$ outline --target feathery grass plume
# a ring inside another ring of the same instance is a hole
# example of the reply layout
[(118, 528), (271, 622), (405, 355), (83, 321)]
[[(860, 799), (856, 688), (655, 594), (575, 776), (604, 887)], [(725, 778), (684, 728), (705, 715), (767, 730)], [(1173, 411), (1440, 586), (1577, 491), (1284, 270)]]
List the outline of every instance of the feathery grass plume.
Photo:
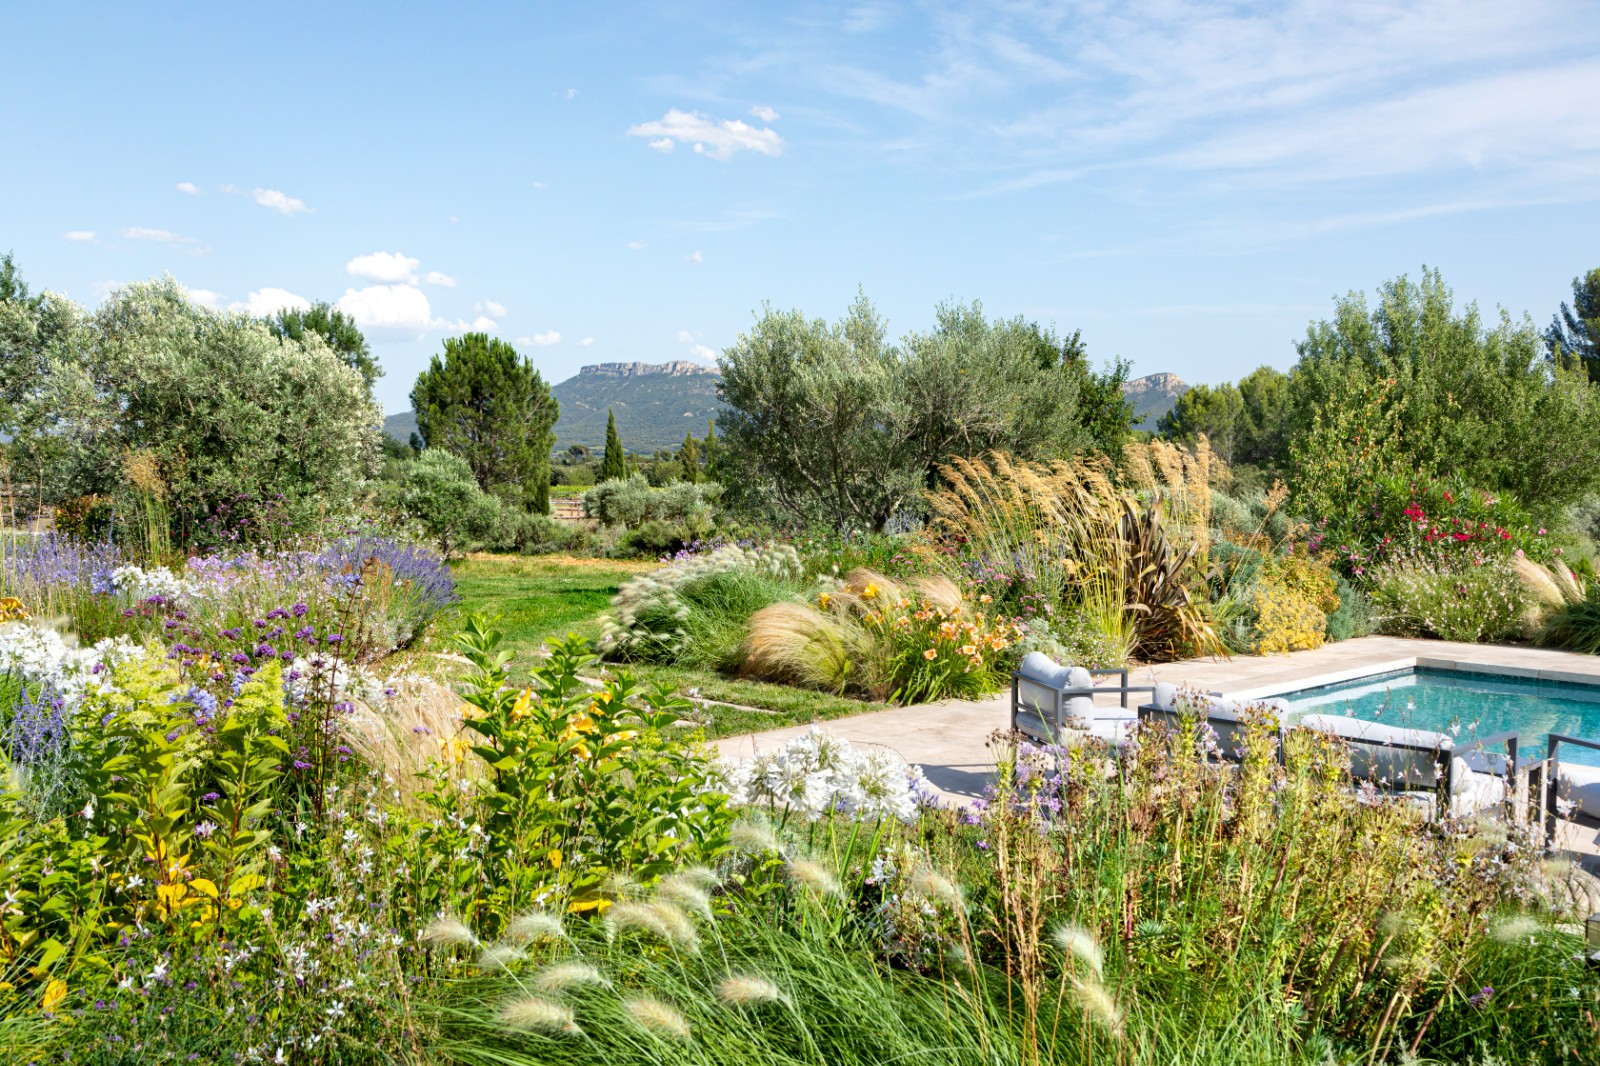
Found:
[(680, 869), (672, 876), (708, 891), (715, 888), (721, 883), (722, 879), (714, 870), (704, 866), (688, 866)]
[(668, 903), (656, 902), (620, 901), (607, 909), (604, 920), (612, 937), (627, 929), (638, 929), (675, 945), (693, 949), (697, 944), (698, 938), (692, 923), (682, 911)]
[(562, 924), (558, 918), (543, 912), (528, 912), (514, 917), (510, 923), (507, 932), (507, 939), (524, 944), (547, 939), (561, 939), (564, 935)]
[(963, 910), (965, 902), (964, 894), (960, 886), (944, 875), (931, 869), (923, 868), (912, 877), (910, 884), (912, 891), (927, 898), (943, 902), (955, 910)]
[(766, 1003), (789, 1003), (788, 999), (773, 981), (760, 976), (744, 974), (729, 974), (719, 983), (717, 993), (723, 1004), (731, 1006), (737, 1006)]
[(771, 828), (764, 823), (742, 820), (732, 826), (730, 832), (730, 842), (734, 850), (746, 854), (759, 854), (779, 851), (779, 843)]
[(690, 912), (699, 914), (709, 920), (713, 917), (709, 893), (682, 874), (664, 877), (657, 887), (658, 898), (670, 901), (679, 905)]
[(668, 1004), (649, 996), (637, 996), (624, 1000), (624, 1006), (639, 1025), (650, 1031), (680, 1039), (687, 1039), (690, 1034), (690, 1027), (682, 1014)]
[(527, 955), (520, 947), (506, 943), (497, 943), (483, 947), (478, 957), (477, 964), (480, 969), (491, 970), (508, 970), (511, 963), (527, 959)]
[(637, 895), (641, 887), (638, 881), (625, 872), (611, 872), (602, 886), (602, 891), (613, 898), (619, 900), (632, 896)]
[(423, 934), (424, 941), (434, 946), (468, 946), (478, 944), (477, 939), (466, 924), (455, 916), (441, 916), (428, 925)]
[(1066, 925), (1055, 930), (1053, 938), (1058, 946), (1066, 953), (1089, 966), (1097, 976), (1103, 973), (1103, 953), (1095, 938), (1088, 930), (1076, 925)]
[(533, 977), (533, 985), (543, 992), (560, 992), (574, 987), (585, 986), (610, 987), (610, 982), (596, 967), (584, 962), (575, 960), (546, 966)]
[(657, 900), (649, 905), (654, 913), (665, 938), (677, 945), (693, 951), (698, 945), (698, 935), (691, 919), (685, 911), (669, 902)]
[(1074, 979), (1073, 988), (1080, 1005), (1087, 1015), (1103, 1024), (1112, 1032), (1120, 1035), (1123, 1021), (1122, 1014), (1114, 999), (1097, 980), (1081, 982)]
[(841, 891), (840, 885), (835, 875), (818, 863), (808, 860), (795, 860), (787, 864), (788, 874), (793, 881), (815, 895), (839, 895)]
[(565, 1005), (538, 997), (526, 997), (504, 1003), (499, 1013), (501, 1024), (513, 1029), (542, 1031), (551, 1034), (574, 1035), (580, 1032), (571, 1009)]
[(1533, 917), (1526, 915), (1518, 915), (1497, 922), (1492, 925), (1489, 932), (1491, 938), (1502, 943), (1513, 943), (1525, 940), (1543, 930), (1543, 924)]

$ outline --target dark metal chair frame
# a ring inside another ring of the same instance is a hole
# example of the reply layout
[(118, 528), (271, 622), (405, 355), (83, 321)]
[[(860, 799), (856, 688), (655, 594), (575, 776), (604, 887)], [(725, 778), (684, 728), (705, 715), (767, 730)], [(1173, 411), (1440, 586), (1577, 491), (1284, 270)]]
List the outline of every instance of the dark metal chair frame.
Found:
[[(1129, 695), (1136, 693), (1155, 693), (1155, 686), (1132, 686), (1128, 685), (1129, 669), (1124, 668), (1085, 668), (1091, 676), (1119, 676), (1121, 684), (1117, 687), (1056, 688), (1046, 686), (1054, 696), (1054, 705), (1050, 710), (1048, 722), (1059, 726), (1064, 716), (1068, 700), (1078, 697), (1093, 697), (1100, 694), (1115, 693), (1120, 695), (1120, 704), (1123, 709), (1129, 709)], [(1023, 675), (1019, 669), (1012, 676), (1010, 726), (1012, 731), (1018, 731), (1018, 717), (1020, 706), (1020, 685)], [(1042, 708), (1039, 717), (1044, 717)]]
[[(1600, 752), (1600, 742), (1551, 732), (1548, 736), (1547, 755), (1541, 787), (1544, 794), (1545, 831), (1547, 844), (1554, 841), (1556, 829), (1556, 821), (1559, 816), (1558, 803), (1559, 780), (1559, 749), (1562, 744), (1568, 744)], [(1592, 812), (1591, 817), (1600, 816), (1600, 812)]]

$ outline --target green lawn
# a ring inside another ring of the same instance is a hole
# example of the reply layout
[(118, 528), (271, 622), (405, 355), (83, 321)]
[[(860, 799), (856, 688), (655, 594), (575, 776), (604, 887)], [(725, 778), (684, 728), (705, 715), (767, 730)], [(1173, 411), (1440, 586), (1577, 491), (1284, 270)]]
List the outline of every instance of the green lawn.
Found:
[[(653, 569), (655, 563), (562, 556), (534, 557), (478, 554), (451, 564), (462, 600), (461, 609), (499, 616), (499, 627), (507, 633), (507, 647), (519, 662), (528, 662), (546, 640), (572, 633), (592, 639), (599, 635), (599, 618), (622, 583), (635, 574)], [(866, 703), (821, 692), (728, 677), (712, 672), (631, 663), (626, 668), (641, 678), (708, 699), (758, 709), (753, 711), (722, 707), (703, 708), (697, 716), (711, 736), (724, 736), (840, 717), (880, 709), (883, 705)]]

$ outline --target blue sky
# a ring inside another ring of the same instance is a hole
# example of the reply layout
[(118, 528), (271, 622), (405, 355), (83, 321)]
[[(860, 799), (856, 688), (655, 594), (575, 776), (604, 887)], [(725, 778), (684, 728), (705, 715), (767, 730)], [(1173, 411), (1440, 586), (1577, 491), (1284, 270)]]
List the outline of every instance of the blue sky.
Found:
[(1092, 356), (1211, 383), (1294, 360), (1293, 341), (1344, 292), (1437, 265), (1459, 297), (1547, 322), (1577, 274), (1600, 265), (1600, 27), (1592, 1), (1197, 4), (1152, 3), (246, 5), (33, 4), (9, 14), (0, 54), (9, 89), (0, 184), (0, 249), (13, 249), (31, 281), (93, 305), (118, 284), (170, 272), (212, 306), (263, 309), (294, 299), (336, 300), (362, 320), (387, 371), (378, 396), (394, 412), (442, 337), (477, 324), (517, 343), (552, 382), (593, 361), (708, 358), (748, 327), (763, 301), (834, 319), (862, 286), (897, 333), (926, 326), (941, 299), (982, 299), (987, 310), (1082, 330)]

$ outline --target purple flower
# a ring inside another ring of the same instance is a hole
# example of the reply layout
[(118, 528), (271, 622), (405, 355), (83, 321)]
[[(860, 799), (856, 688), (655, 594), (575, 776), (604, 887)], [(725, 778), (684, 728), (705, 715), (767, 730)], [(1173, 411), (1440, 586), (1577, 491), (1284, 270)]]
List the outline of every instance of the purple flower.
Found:
[(328, 635), (326, 639), (328, 644), (339, 644), (344, 640), (342, 634), (336, 633), (332, 634)]
[(1469, 998), (1469, 1004), (1475, 1008), (1481, 1009), (1492, 999), (1495, 994), (1495, 989), (1491, 986), (1484, 986), (1475, 994)]
[(209, 803), (213, 803), (221, 798), (220, 794), (214, 791), (205, 793), (202, 797), (202, 802)]
[(299, 759), (295, 759), (292, 764), (293, 768), (298, 771), (303, 771), (311, 768), (313, 764)]
[(296, 603), (292, 608), (293, 617), (299, 618), (303, 617), (309, 609), (305, 603)]
[(241, 652), (234, 654), (230, 660), (236, 664), (247, 664), (250, 660), (249, 656)]

